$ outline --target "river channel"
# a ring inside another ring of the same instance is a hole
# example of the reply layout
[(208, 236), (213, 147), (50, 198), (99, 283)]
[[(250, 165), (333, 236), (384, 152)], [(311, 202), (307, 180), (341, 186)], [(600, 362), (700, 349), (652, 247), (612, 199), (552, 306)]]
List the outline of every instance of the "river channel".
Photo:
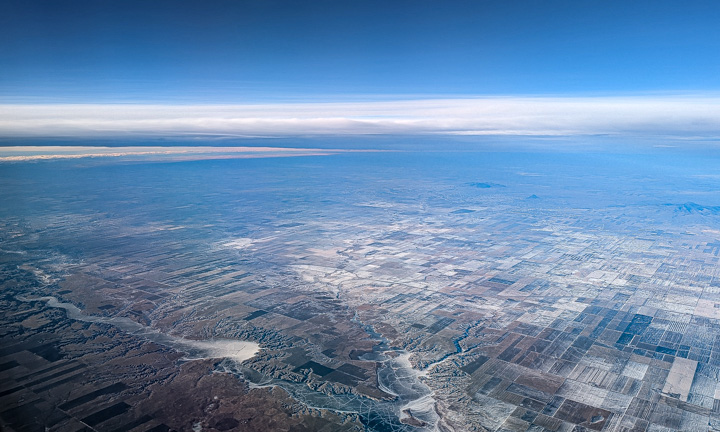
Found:
[[(347, 413), (357, 413), (368, 431), (377, 432), (436, 431), (438, 419), (431, 390), (419, 378), (423, 373), (413, 368), (409, 360), (410, 353), (389, 347), (388, 341), (368, 325), (362, 324), (364, 329), (378, 342), (373, 351), (362, 356), (361, 360), (378, 362), (378, 383), (381, 390), (396, 397), (391, 400), (377, 400), (355, 395), (329, 395), (312, 389), (307, 384), (265, 377), (250, 369), (242, 366), (242, 362), (253, 357), (261, 348), (255, 342), (220, 339), (197, 341), (168, 335), (124, 317), (105, 317), (88, 315), (71, 303), (62, 302), (51, 296), (32, 298), (17, 296), (20, 301), (45, 301), (48, 306), (65, 309), (69, 318), (84, 322), (101, 323), (115, 326), (123, 331), (184, 353), (186, 360), (205, 358), (223, 358), (228, 359), (220, 365), (227, 371), (239, 374), (249, 381), (251, 388), (258, 388), (279, 386), (308, 407)], [(404, 417), (409, 417), (408, 413), (425, 425), (412, 426), (399, 421)]]

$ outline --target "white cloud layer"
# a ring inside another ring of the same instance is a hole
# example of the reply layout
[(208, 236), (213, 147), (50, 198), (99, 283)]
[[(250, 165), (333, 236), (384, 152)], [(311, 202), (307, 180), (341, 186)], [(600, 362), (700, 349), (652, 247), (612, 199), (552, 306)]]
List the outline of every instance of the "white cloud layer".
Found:
[(720, 137), (720, 97), (660, 96), (638, 97), (585, 97), (581, 98), (513, 97), (326, 103), (290, 103), (238, 105), (81, 104), (0, 104), (0, 136), (92, 136), (125, 134), (140, 135), (212, 134), (236, 136), (346, 135), (379, 134), (543, 135), (630, 134), (669, 136)]

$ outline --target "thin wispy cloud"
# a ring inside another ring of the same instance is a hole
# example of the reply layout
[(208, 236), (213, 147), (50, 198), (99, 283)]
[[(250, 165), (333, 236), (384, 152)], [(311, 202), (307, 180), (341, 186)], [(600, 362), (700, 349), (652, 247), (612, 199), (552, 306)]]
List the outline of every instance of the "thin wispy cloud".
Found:
[(144, 160), (159, 160), (163, 161), (184, 160), (264, 158), (271, 157), (316, 156), (323, 156), (346, 152), (353, 152), (353, 150), (264, 147), (209, 147), (205, 146), (197, 147), (170, 146), (166, 147), (113, 147), (91, 146), (9, 146), (0, 148), (0, 162), (16, 162), (59, 159), (99, 158), (140, 158)]
[(720, 137), (720, 97), (663, 96), (636, 97), (508, 97), (332, 103), (289, 103), (237, 105), (85, 104), (0, 104), (0, 136), (67, 136), (211, 134), (237, 136), (350, 135), (385, 134), (520, 135), (589, 135), (593, 134)]

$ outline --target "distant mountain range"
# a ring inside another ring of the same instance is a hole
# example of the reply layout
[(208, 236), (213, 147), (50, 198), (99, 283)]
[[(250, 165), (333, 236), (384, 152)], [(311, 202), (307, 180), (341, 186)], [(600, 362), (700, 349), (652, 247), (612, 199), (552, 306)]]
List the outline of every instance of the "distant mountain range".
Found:
[(707, 206), (699, 204), (692, 202), (687, 202), (682, 204), (665, 204), (665, 206), (669, 206), (674, 207), (675, 213), (688, 214), (715, 215), (720, 215), (720, 206)]

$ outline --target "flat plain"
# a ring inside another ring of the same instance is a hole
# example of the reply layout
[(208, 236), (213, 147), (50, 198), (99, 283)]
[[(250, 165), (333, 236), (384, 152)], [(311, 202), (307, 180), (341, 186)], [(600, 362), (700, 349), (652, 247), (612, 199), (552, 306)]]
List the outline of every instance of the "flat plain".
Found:
[(144, 156), (0, 161), (0, 263), (1, 279), (0, 418), (6, 430), (109, 431), (229, 430), (512, 431), (720, 431), (720, 167), (717, 154), (648, 147), (634, 152), (456, 150), (452, 151), (338, 152), (299, 153), (297, 157), (183, 160)]

